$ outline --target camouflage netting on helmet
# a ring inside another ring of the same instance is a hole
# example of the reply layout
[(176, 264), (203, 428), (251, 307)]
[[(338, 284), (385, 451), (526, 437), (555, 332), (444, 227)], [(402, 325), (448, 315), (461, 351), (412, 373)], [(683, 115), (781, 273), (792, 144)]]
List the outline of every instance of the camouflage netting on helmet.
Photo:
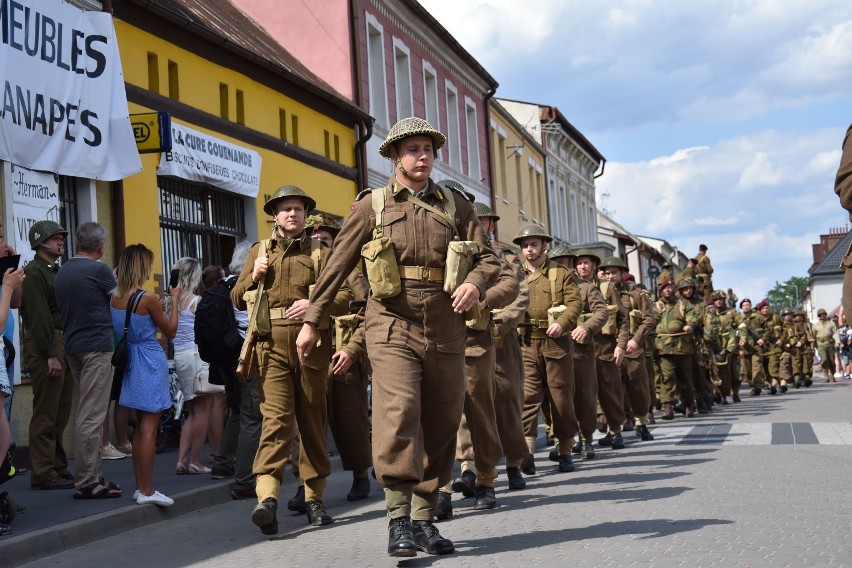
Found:
[(434, 128), (424, 119), (417, 117), (408, 117), (401, 120), (394, 125), (390, 130), (385, 140), (379, 148), (379, 153), (384, 157), (389, 157), (389, 149), (391, 145), (405, 138), (413, 136), (427, 136), (432, 137), (435, 151), (439, 149), (446, 143), (446, 137)]

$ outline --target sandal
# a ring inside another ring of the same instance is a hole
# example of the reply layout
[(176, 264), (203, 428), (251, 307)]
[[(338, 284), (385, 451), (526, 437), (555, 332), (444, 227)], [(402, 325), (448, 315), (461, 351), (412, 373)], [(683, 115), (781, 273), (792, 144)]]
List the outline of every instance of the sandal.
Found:
[(98, 481), (84, 488), (76, 490), (72, 497), (75, 499), (94, 499), (117, 498), (121, 497), (122, 495), (121, 489), (113, 483), (105, 483), (102, 481)]
[(190, 464), (187, 469), (186, 473), (191, 475), (204, 474), (209, 474), (212, 470), (204, 465), (194, 464)]
[(175, 471), (176, 475), (183, 475), (188, 473), (188, 471), (187, 466), (181, 463), (177, 463)]

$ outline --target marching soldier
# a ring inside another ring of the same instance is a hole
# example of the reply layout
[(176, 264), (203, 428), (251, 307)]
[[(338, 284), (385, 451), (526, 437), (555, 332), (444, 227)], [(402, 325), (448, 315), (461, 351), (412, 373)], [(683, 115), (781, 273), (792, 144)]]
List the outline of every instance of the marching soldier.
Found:
[(580, 436), (578, 441), (572, 449), (572, 454), (580, 454), (582, 459), (595, 459), (595, 451), (592, 444), (597, 415), (598, 381), (596, 363), (594, 336), (599, 333), (608, 318), (607, 307), (599, 289), (590, 282), (577, 277), (572, 268), (574, 256), (567, 245), (559, 244), (547, 253), (550, 258), (562, 266), (570, 270), (579, 288), (583, 304), (577, 327), (570, 333), (574, 344), (573, 361), (575, 385), (574, 396), (574, 406), (578, 421)]
[(791, 364), (793, 376), (793, 380), (795, 388), (799, 388), (802, 386), (808, 387), (812, 385), (813, 345), (813, 333), (809, 322), (805, 321), (804, 313), (801, 309), (797, 309), (793, 315), (793, 333), (791, 338), (792, 350), (792, 360)]
[[(323, 505), (323, 494), (330, 471), (326, 432), (327, 417), (326, 386), (331, 344), (327, 329), (323, 331), (321, 345), (305, 360), (299, 362), (295, 348), (296, 337), (309, 305), (309, 287), (314, 284), (328, 261), (331, 250), (308, 237), (305, 231), (305, 215), (317, 205), (301, 188), (287, 184), (277, 190), (264, 205), (264, 211), (275, 219), (272, 239), (254, 244), (231, 294), (231, 298), (238, 309), (247, 310), (246, 293), (263, 287), (262, 296), (256, 297), (252, 314), (253, 323), (262, 315), (268, 322), (268, 329), (258, 329), (256, 352), (259, 366), (262, 424), (260, 441), (254, 465), (258, 503), (252, 513), (252, 520), (266, 536), (278, 532), (277, 507), (286, 459), (290, 454), (294, 421), (298, 422), (301, 439), (299, 472), (306, 485), (306, 511), (309, 524), (319, 526), (333, 522)], [(353, 294), (348, 286), (342, 288), (322, 311), (323, 321), (328, 321), (328, 315), (344, 315)]]
[(622, 365), (629, 337), (627, 315), (620, 300), (615, 286), (608, 280), (600, 280), (597, 276), (601, 258), (591, 249), (577, 249), (576, 254), (575, 266), (578, 276), (596, 286), (600, 291), (608, 309), (608, 319), (599, 332), (594, 335), (598, 384), (598, 400), (608, 426), (608, 433), (597, 443), (602, 446), (610, 446), (614, 449), (624, 449), (624, 441), (621, 433), (626, 417), (620, 365)]
[(764, 336), (766, 347), (764, 362), (766, 373), (770, 379), (770, 394), (776, 394), (780, 389), (781, 393), (788, 391), (786, 381), (780, 375), (781, 356), (783, 352), (782, 347), (784, 340), (784, 322), (780, 315), (773, 312), (768, 301), (764, 300), (759, 305), (758, 309), (764, 319)]
[(739, 336), (739, 346), (744, 352), (742, 363), (746, 371), (744, 373), (751, 387), (751, 395), (756, 396), (761, 394), (764, 387), (764, 365), (763, 361), (766, 342), (763, 337), (764, 317), (757, 311), (752, 309), (751, 299), (745, 298), (740, 303), (742, 314), (738, 326)]
[[(436, 152), (445, 142), (445, 137), (422, 118), (409, 117), (394, 124), (378, 151), (393, 164), (394, 173), (385, 187), (362, 192), (352, 207), (352, 212), (338, 236), (334, 255), (317, 283), (296, 344), (300, 360), (311, 359), (318, 337), (317, 328), (337, 291), (364, 255), (372, 291), (366, 310), (366, 340), (373, 372), (373, 461), (378, 480), (385, 486), (385, 500), (388, 513), (388, 555), (396, 557), (414, 557), (418, 549), (434, 555), (454, 552), (453, 542), (442, 537), (433, 523), (439, 488), (451, 479), (458, 427), (462, 414), (465, 388), (464, 365), (466, 334), (464, 314), (479, 303), (496, 280), (501, 267), (486, 242), (471, 206), (465, 197), (437, 186), (430, 178)], [(456, 270), (462, 254), (469, 254), (471, 270), (466, 275)], [(448, 250), (453, 250), (453, 263), (448, 263)]]
[(712, 398), (713, 386), (710, 375), (710, 353), (707, 347), (707, 342), (709, 331), (706, 326), (707, 316), (707, 308), (706, 303), (695, 295), (696, 288), (695, 281), (690, 278), (682, 278), (677, 285), (678, 293), (691, 304), (696, 316), (696, 323), (692, 337), (695, 350), (693, 360), (693, 384), (699, 413), (704, 414), (709, 413), (712, 405)]
[(818, 317), (818, 321), (813, 324), (814, 334), (821, 363), (827, 382), (836, 382), (835, 375), (836, 370), (835, 357), (835, 343), (834, 338), (837, 333), (837, 328), (833, 320), (829, 319), (825, 309), (820, 308), (817, 313)]
[(568, 270), (556, 264), (545, 255), (545, 247), (553, 239), (544, 229), (536, 225), (527, 225), (512, 239), (521, 249), (530, 290), (530, 304), (525, 322), (522, 351), (525, 375), (525, 397), (523, 419), (526, 439), (530, 453), (534, 453), (537, 434), (537, 417), (548, 392), (550, 396), (553, 434), (559, 440), (558, 467), (560, 472), (574, 472), (571, 449), (578, 426), (573, 400), (575, 387), (573, 364), (573, 345), (570, 334), (575, 327), (582, 308), (579, 290)]
[(739, 391), (741, 385), (739, 372), (737, 368), (737, 360), (738, 346), (736, 340), (736, 311), (728, 308), (725, 291), (715, 291), (712, 298), (715, 304), (719, 320), (718, 336), (719, 340), (719, 348), (717, 358), (717, 366), (721, 382), (720, 387), (722, 398), (722, 404), (727, 404), (727, 397), (730, 396), (735, 403), (740, 402)]
[(647, 426), (647, 413), (651, 407), (651, 401), (649, 393), (649, 379), (645, 362), (644, 344), (646, 338), (656, 326), (657, 314), (645, 292), (624, 282), (624, 277), (629, 269), (622, 259), (614, 256), (605, 260), (601, 265), (607, 277), (618, 293), (622, 306), (628, 313), (628, 328), (629, 338), (625, 350), (625, 357), (622, 365), (623, 385), (631, 407), (635, 415), (636, 435), (643, 441), (650, 441), (654, 439)]
[(693, 359), (695, 351), (693, 336), (698, 320), (691, 304), (685, 299), (677, 296), (675, 282), (669, 276), (661, 277), (659, 283), (661, 297), (656, 306), (660, 316), (657, 326), (656, 348), (660, 357), (661, 378), (660, 383), (660, 397), (663, 409), (662, 419), (671, 421), (674, 417), (674, 400), (679, 396), (684, 409), (685, 417), (694, 416), (692, 409), (695, 399), (693, 387)]

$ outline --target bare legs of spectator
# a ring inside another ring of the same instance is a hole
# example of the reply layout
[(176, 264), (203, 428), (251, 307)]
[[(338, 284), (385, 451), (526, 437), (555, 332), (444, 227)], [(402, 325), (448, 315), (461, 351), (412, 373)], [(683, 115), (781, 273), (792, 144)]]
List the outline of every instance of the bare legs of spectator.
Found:
[(144, 495), (150, 495), (154, 493), (153, 482), (153, 473), (155, 458), (156, 439), (161, 413), (153, 413), (137, 410), (138, 422), (133, 441), (133, 448), (132, 461), (136, 482), (136, 488)]
[(207, 434), (213, 400), (215, 395), (201, 395), (194, 398), (186, 403), (188, 415), (182, 427), (181, 432), (177, 468), (177, 473), (209, 473), (209, 469), (200, 464), (200, 457)]

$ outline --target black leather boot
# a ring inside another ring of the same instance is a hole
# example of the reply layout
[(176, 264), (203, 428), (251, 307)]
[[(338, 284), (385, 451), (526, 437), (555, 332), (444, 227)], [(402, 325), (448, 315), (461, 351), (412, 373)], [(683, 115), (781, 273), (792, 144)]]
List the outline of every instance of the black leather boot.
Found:
[(413, 538), (417, 548), (429, 554), (434, 554), (441, 555), (454, 552), (454, 546), (451, 540), (442, 537), (433, 523), (429, 521), (415, 521), (411, 522)]
[(417, 553), (417, 549), (412, 532), (412, 525), (410, 517), (405, 516), (389, 520), (389, 526), (388, 555), (394, 557), (414, 557)]

